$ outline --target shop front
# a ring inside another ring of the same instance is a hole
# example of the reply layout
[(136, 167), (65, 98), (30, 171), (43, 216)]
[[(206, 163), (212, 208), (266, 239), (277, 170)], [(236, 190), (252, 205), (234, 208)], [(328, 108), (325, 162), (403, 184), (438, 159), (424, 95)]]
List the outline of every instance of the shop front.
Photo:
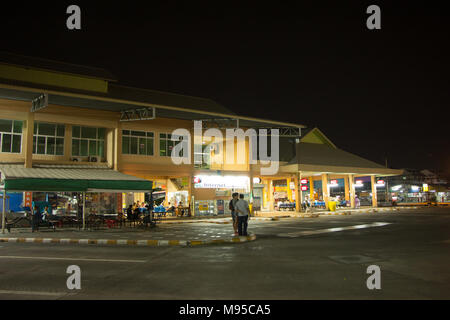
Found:
[[(50, 169), (28, 168), (15, 168), (5, 167), (0, 169), (4, 192), (25, 192), (24, 208), (36, 205), (42, 210), (44, 206), (48, 206), (52, 214), (64, 216), (82, 214), (83, 228), (85, 224), (85, 217), (89, 215), (103, 215), (116, 214), (121, 211), (122, 195), (123, 191), (132, 192), (143, 192), (150, 191), (152, 187), (152, 182), (121, 173), (110, 169), (64, 169), (60, 168)], [(5, 220), (5, 211), (1, 218)]]
[(193, 201), (194, 215), (200, 216), (221, 215), (231, 214), (228, 205), (233, 193), (236, 192), (240, 194), (244, 194), (244, 199), (249, 201), (250, 197), (250, 178), (244, 175), (198, 174), (193, 176)]

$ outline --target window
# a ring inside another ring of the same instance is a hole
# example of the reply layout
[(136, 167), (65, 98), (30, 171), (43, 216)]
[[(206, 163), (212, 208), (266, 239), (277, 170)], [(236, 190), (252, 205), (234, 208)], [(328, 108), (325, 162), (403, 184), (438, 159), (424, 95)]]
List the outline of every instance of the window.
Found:
[(95, 156), (104, 157), (105, 138), (106, 130), (107, 129), (103, 128), (85, 127), (79, 126), (72, 126), (72, 156)]
[(64, 141), (65, 127), (64, 125), (39, 122), (35, 122), (34, 126), (33, 145), (33, 154), (58, 155), (64, 155)]
[(135, 131), (127, 130), (122, 130), (122, 153), (125, 154), (139, 155), (143, 155), (154, 156), (154, 132)]
[(201, 160), (201, 163), (195, 163), (194, 161), (194, 166), (195, 168), (206, 169), (210, 169), (211, 161), (211, 145), (207, 144), (209, 145), (201, 145), (201, 148), (202, 152), (200, 153), (195, 153), (194, 151), (195, 157), (199, 160)]
[[(159, 137), (160, 147), (159, 145), (160, 152), (160, 156), (166, 156), (170, 157), (172, 152), (173, 147), (179, 143), (171, 140), (172, 136), (171, 134), (161, 133), (160, 133)], [(187, 137), (181, 138), (183, 137), (180, 137), (180, 141), (184, 140), (187, 141)], [(183, 158), (183, 151), (182, 149), (180, 153)]]
[(20, 153), (21, 151), (22, 133), (23, 121), (15, 120), (8, 120), (0, 119), (0, 138), (1, 152), (12, 153)]

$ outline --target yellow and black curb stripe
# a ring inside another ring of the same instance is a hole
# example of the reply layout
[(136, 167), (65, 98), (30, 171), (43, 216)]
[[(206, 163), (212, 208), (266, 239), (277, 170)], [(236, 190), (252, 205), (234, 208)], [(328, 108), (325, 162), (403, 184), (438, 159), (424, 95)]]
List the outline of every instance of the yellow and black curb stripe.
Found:
[(229, 239), (203, 240), (133, 240), (121, 239), (117, 240), (105, 239), (80, 239), (58, 238), (0, 238), (0, 242), (21, 243), (59, 244), (100, 245), (122, 245), (145, 246), (189, 246), (224, 243), (231, 243), (253, 241), (257, 238), (254, 234), (249, 236), (236, 237)]
[(346, 211), (344, 212), (330, 212), (322, 213), (322, 215), (351, 215), (351, 212)]

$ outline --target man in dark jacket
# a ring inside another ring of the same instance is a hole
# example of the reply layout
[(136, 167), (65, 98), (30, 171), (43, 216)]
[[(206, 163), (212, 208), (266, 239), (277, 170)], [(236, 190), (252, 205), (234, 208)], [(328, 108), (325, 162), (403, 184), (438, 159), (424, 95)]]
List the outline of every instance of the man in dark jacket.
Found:
[(231, 212), (233, 223), (234, 234), (237, 235), (238, 235), (238, 222), (237, 213), (235, 209), (236, 205), (236, 203), (239, 199), (238, 198), (239, 193), (233, 193), (232, 196), (232, 198), (229, 203), (229, 208)]
[(42, 216), (39, 208), (36, 204), (31, 212), (32, 216), (32, 221), (31, 225), (32, 229), (32, 232), (37, 231), (39, 231), (39, 225), (41, 221)]

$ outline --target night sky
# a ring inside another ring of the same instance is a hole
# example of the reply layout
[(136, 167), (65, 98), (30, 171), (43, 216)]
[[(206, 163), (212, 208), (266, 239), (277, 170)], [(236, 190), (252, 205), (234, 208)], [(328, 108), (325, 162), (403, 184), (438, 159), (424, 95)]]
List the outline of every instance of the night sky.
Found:
[[(32, 4), (16, 1), (6, 7), (2, 2), (0, 50), (22, 54), (105, 68), (115, 75), (121, 84), (210, 98), (239, 114), (317, 126), (339, 147), (384, 165), (386, 156), (390, 167), (428, 169), (450, 172), (448, 125), (449, 90), (450, 86), (449, 13), (440, 3), (401, 1), (382, 2), (378, 1), (348, 1), (353, 3), (313, 1), (297, 4), (289, 2), (284, 5), (261, 1), (246, 5), (224, 6), (217, 1), (156, 4), (156, 1), (109, 3), (90, 3), (58, 1), (57, 4), (42, 2)], [(66, 27), (66, 7), (71, 4), (80, 5), (82, 12), (82, 31), (69, 31)], [(366, 7), (374, 3), (381, 7), (382, 30), (366, 29)]]

